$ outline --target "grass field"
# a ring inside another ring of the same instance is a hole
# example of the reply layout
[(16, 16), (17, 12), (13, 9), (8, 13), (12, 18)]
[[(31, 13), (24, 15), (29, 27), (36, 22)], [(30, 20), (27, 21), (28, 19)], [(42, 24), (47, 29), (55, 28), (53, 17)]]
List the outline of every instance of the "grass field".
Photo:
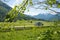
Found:
[(33, 20), (31, 24), (31, 21), (30, 20), (26, 21), (27, 20), (21, 20), (23, 21), (11, 22), (13, 23), (7, 22), (0, 22), (0, 27), (5, 27), (6, 26), (10, 27), (14, 26), (18, 26), (22, 27), (20, 26), (25, 27), (35, 27), (36, 25), (35, 26), (36, 22), (40, 22), (44, 25), (42, 26), (54, 26), (54, 22), (50, 22), (44, 21), (37, 21)]
[[(37, 28), (37, 27), (36, 28), (35, 27), (29, 30), (18, 30), (18, 31), (10, 31), (10, 32), (0, 32), (0, 40), (50, 40), (51, 39), (53, 40), (54, 39), (54, 40), (60, 40), (60, 27), (56, 27), (55, 29), (54, 27), (40, 27), (40, 28)], [(51, 32), (48, 31), (49, 29)], [(48, 31), (48, 32), (47, 32)], [(52, 36), (52, 37), (51, 36)], [(51, 38), (50, 37), (51, 37)]]
[[(38, 21), (33, 21), (31, 24), (31, 21), (19, 21), (17, 22), (11, 22), (13, 23), (7, 22), (0, 22), (0, 27), (4, 28), (15, 27), (19, 27), (20, 29), (23, 28), (22, 30), (16, 30), (18, 29), (14, 30), (14, 29), (10, 31), (4, 32), (5, 31), (0, 31), (0, 40), (60, 40), (60, 26), (54, 26), (54, 22), (53, 22), (39, 21), (39, 22), (41, 22), (45, 25), (38, 27), (34, 25), (36, 22), (38, 22)], [(26, 29), (25, 28), (27, 28), (30, 27), (32, 28)]]

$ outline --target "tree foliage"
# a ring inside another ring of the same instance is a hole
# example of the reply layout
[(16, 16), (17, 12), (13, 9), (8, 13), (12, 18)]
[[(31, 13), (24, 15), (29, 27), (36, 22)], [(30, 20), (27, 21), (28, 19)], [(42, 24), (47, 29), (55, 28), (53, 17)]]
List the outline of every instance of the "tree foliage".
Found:
[(26, 11), (26, 6), (28, 5), (28, 1), (26, 0), (24, 0), (19, 6), (15, 6), (6, 16), (6, 17), (5, 21), (8, 22), (13, 22), (14, 20), (14, 18), (16, 18), (19, 12), (20, 13), (24, 13), (25, 9)]

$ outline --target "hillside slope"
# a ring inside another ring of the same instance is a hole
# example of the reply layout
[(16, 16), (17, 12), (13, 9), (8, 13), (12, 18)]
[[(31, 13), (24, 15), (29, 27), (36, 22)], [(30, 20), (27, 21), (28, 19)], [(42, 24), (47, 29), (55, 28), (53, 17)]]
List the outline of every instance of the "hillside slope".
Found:
[(7, 5), (0, 0), (0, 22), (5, 20), (4, 19), (5, 16), (12, 8)]

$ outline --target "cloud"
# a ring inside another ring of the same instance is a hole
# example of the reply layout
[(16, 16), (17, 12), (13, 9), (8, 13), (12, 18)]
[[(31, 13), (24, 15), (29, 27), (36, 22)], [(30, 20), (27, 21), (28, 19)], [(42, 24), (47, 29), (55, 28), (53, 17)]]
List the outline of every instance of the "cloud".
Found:
[(19, 2), (19, 0), (16, 0), (16, 2)]

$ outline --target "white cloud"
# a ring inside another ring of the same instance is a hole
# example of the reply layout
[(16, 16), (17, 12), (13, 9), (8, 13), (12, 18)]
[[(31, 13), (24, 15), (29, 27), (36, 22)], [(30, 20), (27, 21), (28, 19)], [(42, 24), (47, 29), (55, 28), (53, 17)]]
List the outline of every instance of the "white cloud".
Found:
[(18, 1), (20, 0), (15, 0)]

